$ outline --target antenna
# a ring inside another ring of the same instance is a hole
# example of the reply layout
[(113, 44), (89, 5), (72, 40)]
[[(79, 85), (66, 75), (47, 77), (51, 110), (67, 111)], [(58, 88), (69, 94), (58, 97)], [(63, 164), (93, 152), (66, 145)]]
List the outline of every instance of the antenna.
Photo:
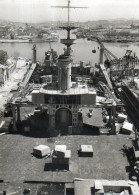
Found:
[(68, 26), (70, 26), (70, 0), (68, 0)]
[(65, 53), (67, 52), (67, 54), (70, 54), (70, 49), (71, 51), (70, 46), (75, 43), (73, 43), (74, 39), (71, 39), (70, 36), (70, 31), (77, 28), (78, 27), (71, 26), (70, 23), (70, 9), (83, 8), (88, 8), (86, 7), (78, 7), (70, 6), (70, 2), (72, 1), (68, 0), (67, 2), (67, 6), (50, 6), (53, 8), (63, 8), (61, 9), (67, 8), (68, 10), (68, 26), (59, 27), (65, 30), (67, 30), (67, 39), (61, 39), (61, 43), (66, 45), (67, 47), (67, 49)]
[(68, 6), (50, 6), (53, 8), (63, 8), (61, 9), (67, 8), (68, 10), (68, 27), (70, 27), (70, 9), (84, 8), (89, 8), (87, 7), (80, 7), (70, 6), (70, 2), (72, 1), (68, 0), (67, 5)]

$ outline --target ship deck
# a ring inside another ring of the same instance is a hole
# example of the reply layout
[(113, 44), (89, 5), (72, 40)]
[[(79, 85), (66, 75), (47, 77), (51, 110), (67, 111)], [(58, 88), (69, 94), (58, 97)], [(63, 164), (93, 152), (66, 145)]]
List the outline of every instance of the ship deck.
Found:
[[(72, 182), (74, 178), (98, 179), (117, 180), (129, 180), (129, 172), (127, 171), (129, 166), (126, 156), (124, 156), (121, 150), (124, 143), (131, 146), (131, 140), (125, 135), (105, 136), (107, 135), (93, 136), (81, 135), (61, 136), (50, 138), (38, 138), (30, 137), (18, 134), (17, 135), (7, 134), (0, 136), (0, 146), (1, 150), (0, 155), (0, 179), (13, 185), (13, 187), (15, 183), (17, 188), (18, 183), (23, 184), (24, 181), (37, 181), (42, 182), (46, 181), (55, 182)], [(71, 150), (71, 157), (69, 167), (69, 171), (52, 171), (48, 169), (51, 163), (51, 158), (44, 158), (40, 159), (32, 155), (33, 149), (36, 146), (42, 144), (49, 145), (52, 150), (56, 144), (63, 144), (67, 145), (67, 149)], [(81, 144), (87, 145), (92, 144), (94, 152), (93, 157), (79, 157), (78, 152)]]

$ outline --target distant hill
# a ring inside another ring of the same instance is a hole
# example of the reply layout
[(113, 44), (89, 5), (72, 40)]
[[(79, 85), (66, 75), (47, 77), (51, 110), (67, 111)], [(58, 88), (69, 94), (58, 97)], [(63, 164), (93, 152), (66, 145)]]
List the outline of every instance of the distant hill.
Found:
[(0, 24), (5, 24), (10, 23), (10, 22), (6, 20), (0, 19)]
[[(139, 25), (139, 20), (130, 20), (132, 19), (128, 20), (123, 18), (117, 18), (119, 19), (105, 20), (95, 20), (83, 22), (74, 22), (74, 21), (70, 23), (78, 24), (79, 26), (79, 24), (86, 25), (95, 25), (93, 24), (102, 25), (108, 25), (106, 24), (111, 25), (109, 24), (118, 25), (128, 25), (135, 24)], [(12, 24), (20, 26), (23, 26), (27, 24), (35, 26), (41, 25), (41, 26), (45, 25), (46, 26), (51, 26), (52, 24), (55, 25), (59, 25), (59, 22), (57, 21), (49, 21), (38, 23), (30, 23), (16, 22), (4, 20), (0, 19), (0, 24)], [(61, 20), (60, 24), (64, 24), (66, 22), (64, 21), (62, 22)]]

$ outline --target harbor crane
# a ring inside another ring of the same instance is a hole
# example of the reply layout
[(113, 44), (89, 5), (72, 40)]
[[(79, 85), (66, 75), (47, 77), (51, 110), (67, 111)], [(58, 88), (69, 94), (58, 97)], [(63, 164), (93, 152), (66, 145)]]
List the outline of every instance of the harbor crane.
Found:
[[(121, 65), (121, 70), (124, 71), (127, 69), (134, 69), (135, 65), (136, 63), (137, 65), (138, 60), (135, 54), (132, 50), (126, 50), (126, 52), (123, 58), (118, 58), (111, 52), (107, 49), (98, 37), (95, 37), (95, 39), (99, 45), (100, 46), (99, 63), (99, 64), (103, 64), (103, 63), (107, 65), (107, 67), (111, 68), (109, 67), (112, 65), (117, 65), (119, 68)], [(104, 55), (106, 59), (104, 63), (103, 61)], [(93, 54), (94, 53), (93, 51), (95, 50), (92, 50)]]
[[(114, 93), (113, 87), (110, 79), (110, 75), (108, 71), (105, 66), (105, 64), (106, 62), (107, 68), (110, 68), (112, 62), (113, 65), (114, 61), (118, 63), (119, 59), (106, 48), (103, 44), (98, 37), (95, 37), (95, 38), (100, 46), (99, 62), (99, 66), (103, 74), (108, 85), (107, 90), (107, 91), (112, 98), (113, 96), (113, 98), (117, 103), (117, 99)], [(103, 58), (105, 55), (106, 60), (104, 64), (103, 59)], [(94, 50), (91, 51), (94, 53)]]
[[(99, 63), (99, 64), (103, 64), (103, 57), (105, 56), (107, 63), (108, 61), (113, 64), (114, 63), (118, 63), (119, 61), (119, 59), (111, 52), (107, 49), (98, 37), (94, 37), (95, 41), (96, 40), (100, 47)], [(93, 53), (93, 50), (92, 51)]]

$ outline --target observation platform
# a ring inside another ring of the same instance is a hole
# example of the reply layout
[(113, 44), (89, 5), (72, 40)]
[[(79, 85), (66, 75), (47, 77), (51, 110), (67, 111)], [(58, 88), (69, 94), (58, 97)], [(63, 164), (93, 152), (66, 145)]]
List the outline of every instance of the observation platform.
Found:
[(73, 95), (88, 94), (96, 94), (96, 92), (94, 88), (90, 88), (83, 86), (85, 85), (80, 85), (79, 87), (71, 88), (68, 90), (51, 90), (42, 88), (39, 90), (34, 90), (34, 92), (38, 91), (38, 92), (46, 94), (50, 94), (55, 95), (53, 94), (58, 95)]

